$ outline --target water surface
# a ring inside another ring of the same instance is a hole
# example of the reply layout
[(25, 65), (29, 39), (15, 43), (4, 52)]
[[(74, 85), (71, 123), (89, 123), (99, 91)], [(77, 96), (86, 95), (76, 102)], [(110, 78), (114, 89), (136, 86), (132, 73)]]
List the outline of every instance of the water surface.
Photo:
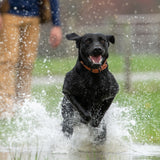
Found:
[(61, 131), (61, 114), (51, 114), (46, 111), (44, 106), (39, 103), (35, 101), (31, 102), (26, 102), (23, 107), (20, 107), (15, 119), (11, 121), (10, 119), (3, 124), (6, 126), (0, 139), (0, 159), (5, 160), (17, 158), (24, 159), (36, 159), (37, 156), (38, 159), (67, 160), (123, 160), (142, 160), (140, 159), (151, 160), (160, 159), (160, 146), (151, 145), (145, 144), (135, 144), (133, 141), (129, 131), (133, 128), (130, 127), (136, 125), (136, 120), (132, 119), (131, 118), (129, 106), (128, 108), (119, 106), (119, 104), (115, 103), (112, 104), (105, 117), (105, 120), (107, 124), (107, 139), (106, 143), (102, 145), (96, 144), (93, 141), (93, 136), (87, 125), (83, 125), (76, 127), (72, 139), (67, 139)]

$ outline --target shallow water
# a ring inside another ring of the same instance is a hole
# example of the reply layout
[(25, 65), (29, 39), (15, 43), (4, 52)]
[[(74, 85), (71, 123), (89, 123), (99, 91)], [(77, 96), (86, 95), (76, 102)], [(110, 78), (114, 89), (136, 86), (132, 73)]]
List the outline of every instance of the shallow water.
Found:
[(19, 107), (19, 112), (15, 115), (16, 119), (6, 121), (4, 125), (6, 126), (3, 134), (1, 134), (0, 141), (0, 159), (5, 160), (17, 158), (24, 159), (37, 159), (34, 157), (38, 157), (38, 159), (67, 160), (122, 160), (135, 160), (144, 159), (148, 160), (153, 159), (160, 159), (160, 146), (144, 145), (140, 144), (136, 144), (132, 141), (132, 137), (129, 132), (132, 126), (136, 125), (136, 121), (131, 117), (129, 108), (124, 108), (115, 103), (111, 106), (104, 118), (107, 124), (107, 140), (105, 144), (101, 145), (95, 144), (93, 141), (93, 136), (88, 127), (88, 126), (83, 125), (76, 127), (72, 139), (66, 139), (61, 131), (61, 115), (53, 114), (52, 115), (46, 111), (44, 106), (39, 103), (35, 101), (30, 102), (26, 102), (23, 107)]

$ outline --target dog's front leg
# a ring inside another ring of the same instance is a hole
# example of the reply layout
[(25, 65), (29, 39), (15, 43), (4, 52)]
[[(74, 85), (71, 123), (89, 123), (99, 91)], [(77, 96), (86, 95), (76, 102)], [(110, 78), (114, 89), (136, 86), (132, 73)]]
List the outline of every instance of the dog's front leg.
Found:
[(98, 127), (100, 123), (106, 112), (110, 106), (114, 98), (114, 97), (107, 99), (103, 101), (101, 105), (99, 107), (98, 111), (92, 116), (92, 120), (90, 121), (90, 125), (94, 127)]
[(83, 119), (84, 120), (83, 123), (87, 123), (91, 120), (91, 116), (89, 112), (84, 109), (81, 105), (75, 98), (73, 95), (69, 94), (65, 94), (65, 95), (67, 98), (79, 113), (80, 115)]

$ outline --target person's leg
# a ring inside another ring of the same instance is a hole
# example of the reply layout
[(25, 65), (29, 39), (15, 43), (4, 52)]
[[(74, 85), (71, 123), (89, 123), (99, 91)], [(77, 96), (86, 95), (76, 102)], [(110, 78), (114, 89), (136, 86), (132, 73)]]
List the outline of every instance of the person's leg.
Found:
[(23, 102), (25, 98), (27, 98), (30, 96), (31, 88), (32, 73), (33, 67), (37, 54), (38, 45), (39, 39), (39, 18), (24, 18), (24, 23), (21, 28), (21, 43), (20, 41), (21, 47), (20, 54), (18, 62), (17, 72), (16, 91), (17, 101)]
[(5, 14), (4, 16), (3, 14), (3, 20), (4, 26), (3, 24), (3, 29), (1, 32), (1, 40), (2, 40), (0, 44), (0, 117), (3, 112), (12, 112), (15, 95), (15, 66), (17, 62), (18, 54), (18, 47), (19, 31), (16, 22), (17, 21), (15, 17), (9, 14)]

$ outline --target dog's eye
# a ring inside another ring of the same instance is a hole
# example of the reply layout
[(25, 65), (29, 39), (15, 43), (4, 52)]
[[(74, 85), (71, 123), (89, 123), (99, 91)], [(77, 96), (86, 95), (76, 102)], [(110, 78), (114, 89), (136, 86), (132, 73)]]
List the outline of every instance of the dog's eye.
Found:
[(92, 39), (88, 38), (90, 39), (85, 40), (85, 44), (89, 45), (90, 44), (92, 43)]
[(104, 39), (100, 39), (100, 43), (103, 44), (105, 44), (105, 40)]

